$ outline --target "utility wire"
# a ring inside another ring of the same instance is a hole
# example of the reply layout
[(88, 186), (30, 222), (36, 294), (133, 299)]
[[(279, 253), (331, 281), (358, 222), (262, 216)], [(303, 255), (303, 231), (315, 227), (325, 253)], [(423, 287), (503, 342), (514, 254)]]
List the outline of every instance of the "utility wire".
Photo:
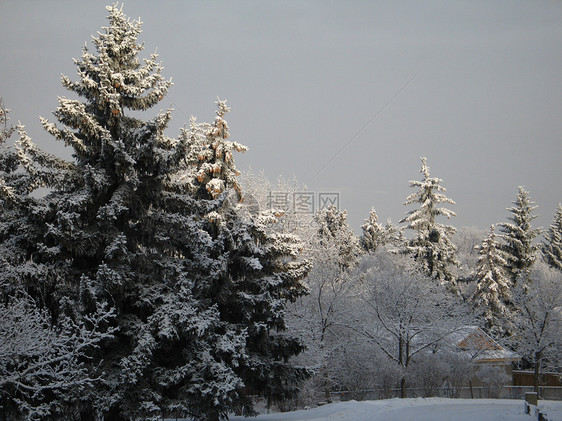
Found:
[(190, 117), (169, 97), (167, 93), (164, 96), (171, 102), (173, 106), (177, 109), (189, 119)]
[[(362, 127), (341, 147), (309, 180), (309, 182), (313, 181), (342, 151), (346, 149), (361, 132), (383, 111), (409, 86), (418, 75), (417, 73), (412, 77), (390, 98)], [(165, 97), (184, 115), (189, 118), (189, 116), (165, 93)]]
[(309, 182), (313, 181), (343, 150), (349, 146), (352, 142), (372, 121), (389, 105), (399, 96), (402, 91), (408, 87), (413, 80), (418, 76), (418, 72), (412, 77), (378, 110), (349, 140), (318, 170), (309, 180)]

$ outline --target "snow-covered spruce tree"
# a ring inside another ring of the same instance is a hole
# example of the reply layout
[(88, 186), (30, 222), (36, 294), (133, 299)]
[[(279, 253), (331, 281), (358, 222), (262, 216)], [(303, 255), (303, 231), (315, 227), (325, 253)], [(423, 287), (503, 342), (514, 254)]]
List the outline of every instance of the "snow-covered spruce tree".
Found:
[[(16, 234), (19, 216), (15, 212), (18, 194), (17, 186), (23, 187), (27, 184), (25, 180), (21, 180), (21, 174), (17, 174), (18, 164), (17, 154), (7, 145), (7, 141), (14, 132), (14, 128), (8, 125), (8, 114), (10, 110), (5, 108), (0, 97), (0, 268), (6, 267), (11, 249), (5, 245), (4, 239)], [(0, 278), (0, 288), (4, 285)]]
[[(306, 293), (307, 289), (300, 281), (305, 277), (309, 269), (309, 262), (299, 258), (304, 245), (295, 235), (276, 232), (273, 227), (277, 220), (276, 211), (268, 210), (254, 215), (245, 208), (244, 195), (236, 179), (237, 173), (231, 152), (247, 150), (244, 146), (229, 140), (229, 131), (224, 116), (229, 110), (224, 101), (218, 101), (217, 116), (213, 124), (192, 124), (189, 136), (185, 130), (183, 136), (194, 139), (195, 171), (190, 182), (193, 190), (199, 201), (209, 203), (208, 212), (204, 215), (207, 225), (206, 230), (213, 238), (212, 254), (215, 266), (196, 284), (197, 296), (204, 302), (217, 306), (225, 332), (238, 336), (243, 345), (238, 351), (237, 359), (232, 364), (234, 377), (244, 388), (233, 409), (245, 404), (241, 411), (251, 415), (251, 402), (245, 398), (245, 394), (261, 394), (270, 402), (280, 401), (296, 395), (298, 382), (308, 375), (307, 369), (294, 367), (286, 362), (289, 358), (298, 354), (303, 348), (299, 340), (285, 332), (285, 304)], [(205, 395), (198, 400), (199, 405), (205, 405)], [(209, 410), (204, 416), (208, 417), (213, 411)]]
[(370, 212), (369, 217), (362, 226), (362, 235), (360, 239), (360, 243), (364, 250), (370, 253), (374, 253), (379, 247), (393, 243), (397, 244), (400, 240), (400, 234), (401, 232), (398, 227), (393, 224), (389, 219), (385, 226), (378, 222), (378, 215), (373, 207)]
[(424, 178), (420, 181), (410, 181), (410, 186), (419, 190), (407, 197), (404, 205), (418, 204), (419, 208), (408, 212), (406, 216), (399, 222), (406, 224), (404, 228), (415, 231), (415, 237), (405, 241), (405, 245), (401, 248), (402, 252), (409, 254), (420, 264), (424, 272), (436, 279), (442, 284), (446, 284), (451, 290), (456, 290), (456, 283), (448, 267), (457, 264), (455, 255), (457, 247), (451, 242), (451, 237), (457, 231), (454, 227), (438, 223), (435, 217), (442, 216), (449, 218), (457, 215), (452, 211), (439, 205), (443, 203), (456, 204), (442, 193), (447, 190), (440, 185), (441, 179), (430, 176), (430, 172), (426, 162), (426, 157), (421, 157), (422, 165), (420, 171)]
[[(20, 170), (18, 154), (7, 142), (14, 129), (7, 125), (7, 109), (0, 105), (0, 208), (0, 406), (6, 418), (44, 419), (64, 412), (75, 415), (80, 413), (82, 396), (92, 392), (99, 383), (101, 371), (87, 361), (102, 340), (111, 338), (114, 328), (108, 326), (112, 321), (113, 313), (104, 302), (97, 303), (90, 313), (79, 319), (73, 319), (63, 314), (58, 317), (57, 323), (53, 323), (53, 316), (45, 307), (37, 308), (36, 301), (46, 303), (46, 297), (49, 293), (46, 282), (41, 284), (55, 270), (43, 264), (40, 259), (31, 258), (29, 254), (42, 247), (40, 239), (46, 231), (39, 215), (45, 211), (45, 203), (29, 195), (41, 182), (33, 175)], [(37, 285), (29, 289), (34, 292), (33, 300), (24, 290), (35, 280)]]
[(314, 217), (318, 227), (316, 239), (318, 247), (335, 248), (338, 264), (341, 269), (347, 269), (357, 265), (358, 258), (361, 253), (361, 247), (357, 238), (349, 227), (347, 221), (347, 211), (341, 211), (332, 205), (324, 209), (319, 210)]
[(503, 320), (508, 319), (508, 314), (512, 311), (509, 307), (510, 297), (510, 288), (511, 282), (504, 272), (506, 261), (505, 255), (496, 239), (495, 229), (492, 224), (489, 234), (480, 246), (474, 247), (478, 249), (479, 255), (476, 269), (472, 275), (476, 283), (476, 288), (470, 300), (484, 318), (486, 329), (492, 333), (499, 334), (503, 334), (505, 330)]
[(543, 259), (553, 268), (562, 271), (562, 204), (559, 204), (555, 214), (551, 225), (545, 234), (541, 248)]
[[(84, 49), (81, 60), (75, 61), (80, 79), (75, 83), (65, 76), (61, 82), (83, 100), (60, 99), (55, 115), (62, 127), (42, 119), (45, 130), (74, 149), (74, 162), (67, 162), (38, 150), (21, 126), (17, 157), (30, 181), (28, 191), (40, 185), (50, 189), (48, 195), (22, 208), (22, 217), (33, 230), (1, 270), (1, 280), (9, 285), (19, 282), (42, 308), (47, 309), (56, 325), (68, 318), (76, 321), (85, 320), (106, 300), (115, 310), (115, 339), (103, 341), (85, 363), (104, 372), (102, 384), (82, 395), (83, 413), (113, 420), (167, 416), (185, 416), (208, 420), (223, 418), (231, 411), (253, 412), (247, 393), (261, 392), (273, 400), (293, 393), (295, 382), (305, 372), (286, 363), (286, 359), (302, 350), (299, 342), (284, 332), (284, 305), (305, 291), (299, 280), (306, 275), (307, 263), (295, 259), (300, 247), (296, 238), (270, 235), (267, 228), (271, 215), (255, 220), (242, 218), (235, 207), (224, 205), (226, 193), (237, 186), (229, 171), (233, 168), (231, 150), (243, 148), (226, 141), (225, 104), (219, 103), (218, 119), (211, 125), (192, 124), (192, 130), (175, 140), (163, 134), (171, 115), (169, 110), (146, 122), (127, 113), (149, 109), (162, 100), (172, 82), (164, 80), (155, 54), (141, 64), (138, 56), (143, 47), (137, 43), (141, 22), (127, 19), (121, 9), (114, 6), (109, 9), (109, 25), (93, 40), (97, 54)], [(201, 154), (203, 144), (215, 145), (213, 155)], [(196, 169), (211, 170), (211, 180), (206, 180)], [(60, 406), (59, 411), (67, 419), (77, 418)], [(13, 236), (2, 236), (3, 243), (15, 242)]]
[[(192, 160), (196, 160), (196, 182), (192, 181), (192, 185), (198, 189), (195, 193), (198, 197), (212, 199), (217, 197), (228, 188), (232, 187), (241, 195), (241, 190), (237, 178), (240, 173), (235, 167), (234, 163), (233, 152), (245, 152), (248, 148), (236, 142), (229, 141), (229, 128), (227, 123), (224, 119), (225, 114), (230, 110), (225, 101), (217, 100), (218, 109), (216, 113), (215, 121), (211, 124), (198, 124), (193, 120), (188, 131), (183, 129), (182, 134), (184, 138), (189, 139), (190, 151), (193, 155)], [(201, 138), (206, 139), (201, 142)]]
[[(17, 143), (19, 163), (25, 170), (27, 194), (40, 185), (52, 190), (44, 199), (19, 201), (20, 220), (25, 221), (30, 230), (2, 237), (2, 244), (13, 251), (1, 273), (7, 289), (25, 288), (42, 309), (48, 309), (57, 329), (67, 316), (78, 323), (94, 312), (99, 303), (110, 301), (121, 317), (117, 324), (121, 331), (115, 342), (105, 343), (96, 355), (90, 355), (92, 367), (104, 360), (102, 368), (107, 374), (105, 387), (98, 387), (99, 395), (92, 390), (82, 395), (87, 405), (94, 406), (101, 412), (108, 410), (123, 397), (119, 384), (127, 384), (119, 370), (120, 359), (127, 354), (137, 330), (136, 324), (146, 293), (144, 281), (154, 269), (156, 277), (162, 268), (151, 268), (146, 257), (157, 252), (157, 245), (143, 244), (141, 224), (147, 216), (146, 204), (150, 205), (166, 174), (166, 162), (176, 158), (171, 153), (171, 141), (161, 135), (170, 114), (159, 115), (148, 124), (124, 115), (126, 109), (141, 110), (156, 104), (171, 84), (160, 77), (160, 67), (153, 57), (141, 66), (136, 56), (142, 48), (135, 42), (140, 30), (140, 23), (127, 21), (121, 11), (113, 7), (110, 11), (110, 25), (94, 41), (98, 56), (85, 49), (81, 60), (76, 60), (80, 81), (74, 82), (64, 76), (62, 80), (64, 86), (85, 98), (85, 102), (60, 98), (55, 116), (66, 128), (60, 128), (44, 119), (42, 123), (49, 133), (73, 148), (75, 161), (68, 162), (40, 151), (20, 126), (20, 138)], [(146, 272), (139, 281), (135, 275)], [(135, 197), (136, 190), (146, 197)]]
[(504, 241), (503, 248), (507, 255), (507, 261), (506, 270), (514, 286), (519, 279), (525, 282), (536, 258), (538, 247), (533, 243), (535, 239), (541, 232), (541, 228), (532, 228), (531, 222), (537, 217), (531, 213), (538, 207), (530, 200), (529, 193), (520, 185), (519, 190), (515, 201), (513, 202), (513, 206), (507, 209), (511, 214), (507, 219), (511, 222), (499, 223), (502, 233), (501, 237)]
[[(29, 190), (30, 180), (27, 176), (20, 171), (18, 173), (18, 158), (16, 153), (7, 143), (15, 128), (8, 124), (9, 119), (8, 114), (10, 110), (5, 108), (0, 97), (0, 268), (6, 267), (8, 261), (9, 255), (13, 253), (13, 247), (8, 247), (5, 243), (5, 239), (17, 234), (18, 231), (22, 232), (21, 221), (17, 212), (18, 205), (24, 200)], [(0, 278), (0, 288), (3, 285), (2, 278)]]
[(365, 223), (361, 226), (363, 234), (360, 239), (360, 243), (363, 248), (368, 252), (375, 252), (378, 246), (381, 245), (381, 238), (383, 230), (382, 225), (378, 221), (378, 216), (374, 208), (372, 208), (369, 214), (369, 218), (365, 219)]

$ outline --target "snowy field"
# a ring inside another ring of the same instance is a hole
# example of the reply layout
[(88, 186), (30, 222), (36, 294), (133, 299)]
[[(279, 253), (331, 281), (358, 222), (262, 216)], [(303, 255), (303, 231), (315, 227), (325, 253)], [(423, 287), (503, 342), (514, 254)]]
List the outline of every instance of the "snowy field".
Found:
[[(262, 421), (319, 421), (324, 420), (357, 421), (464, 421), (532, 421), (538, 418), (524, 414), (524, 400), (479, 399), (415, 398), (417, 399), (394, 399), (358, 402), (354, 401), (334, 403), (309, 410), (261, 415), (256, 418), (230, 417), (231, 421), (253, 420)], [(539, 406), (543, 412), (547, 414), (549, 421), (562, 421), (562, 401), (540, 401)]]

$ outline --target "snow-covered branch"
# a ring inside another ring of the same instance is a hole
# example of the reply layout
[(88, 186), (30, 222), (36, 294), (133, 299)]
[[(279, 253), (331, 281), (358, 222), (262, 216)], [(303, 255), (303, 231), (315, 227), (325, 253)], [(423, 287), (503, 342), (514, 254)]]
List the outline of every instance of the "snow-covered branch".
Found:
[[(52, 326), (50, 314), (45, 310), (38, 308), (29, 296), (23, 294), (17, 298), (13, 298), (6, 304), (0, 304), (0, 391), (0, 399), (8, 405), (15, 403), (30, 418), (48, 415), (50, 405), (62, 405), (71, 395), (77, 393), (99, 381), (101, 373), (96, 373), (95, 368), (88, 365), (89, 353), (103, 340), (112, 338), (116, 328), (108, 326), (114, 316), (113, 310), (105, 304), (99, 304), (95, 313), (85, 316), (83, 321), (75, 321), (63, 315), (56, 328)], [(61, 401), (51, 399), (53, 395), (57, 396)]]

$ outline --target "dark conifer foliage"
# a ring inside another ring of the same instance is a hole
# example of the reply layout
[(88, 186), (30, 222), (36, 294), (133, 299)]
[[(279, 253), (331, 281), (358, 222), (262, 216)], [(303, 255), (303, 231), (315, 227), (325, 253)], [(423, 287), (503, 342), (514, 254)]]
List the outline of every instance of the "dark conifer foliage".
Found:
[[(104, 337), (81, 356), (97, 379), (82, 391), (80, 412), (61, 397), (42, 396), (52, 414), (63, 414), (69, 420), (92, 412), (110, 419), (131, 419), (164, 416), (187, 416), (208, 420), (225, 418), (231, 410), (251, 414), (254, 409), (246, 394), (260, 392), (270, 399), (283, 399), (295, 393), (296, 383), (307, 371), (290, 366), (288, 359), (303, 349), (299, 341), (285, 332), (284, 305), (307, 291), (301, 283), (308, 270), (308, 263), (298, 256), (302, 246), (295, 236), (276, 234), (267, 227), (276, 220), (273, 214), (250, 215), (239, 202), (243, 195), (237, 183), (232, 152), (246, 150), (243, 145), (228, 141), (228, 126), (223, 118), (228, 109), (224, 101), (218, 101), (217, 119), (211, 124), (193, 123), (177, 140), (164, 135), (172, 110), (162, 112), (145, 122), (138, 112), (150, 109), (164, 98), (172, 82), (163, 78), (156, 53), (148, 59), (139, 60), (141, 22), (128, 19), (117, 5), (109, 7), (109, 24), (93, 40), (96, 52), (84, 48), (81, 59), (77, 60), (78, 81), (63, 76), (62, 85), (79, 96), (80, 100), (60, 98), (55, 123), (41, 119), (47, 132), (73, 149), (72, 163), (40, 151), (20, 126), (16, 153), (3, 151), (1, 199), (11, 205), (3, 207), (0, 241), (4, 253), (0, 284), (3, 298), (22, 290), (49, 314), (55, 330), (64, 319), (80, 323), (105, 308)], [(48, 188), (47, 196), (33, 199), (29, 194), (39, 187)], [(234, 190), (237, 201), (224, 200)], [(25, 170), (14, 175), (18, 165)]]
[(506, 268), (514, 286), (521, 280), (527, 282), (532, 266), (536, 259), (538, 247), (534, 242), (536, 238), (540, 233), (541, 229), (532, 227), (532, 221), (537, 217), (533, 213), (537, 207), (530, 198), (529, 193), (520, 185), (516, 199), (511, 207), (507, 209), (510, 213), (508, 217), (509, 222), (499, 224), (503, 235), (501, 236), (504, 242), (503, 248), (506, 254), (507, 263)]

